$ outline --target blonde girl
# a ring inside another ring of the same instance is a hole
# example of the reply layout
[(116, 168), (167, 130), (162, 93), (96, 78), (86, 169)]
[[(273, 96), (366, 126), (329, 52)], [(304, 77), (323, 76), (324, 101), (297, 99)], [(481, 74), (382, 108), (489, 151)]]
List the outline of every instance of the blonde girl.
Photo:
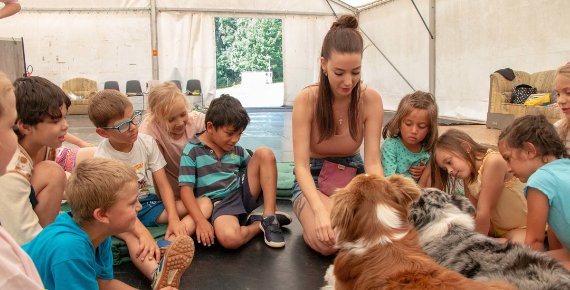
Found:
[(451, 177), (463, 180), (465, 194), (471, 201), (476, 208), (475, 225), (476, 231), (497, 238), (503, 238), (520, 243), (524, 242), (527, 219), (527, 205), (523, 193), (523, 183), (512, 174), (508, 169), (507, 163), (498, 152), (476, 142), (464, 132), (454, 129), (450, 129), (439, 137), (434, 148), (433, 159), (437, 164), (441, 183), (447, 192), (454, 192), (453, 185), (448, 182)]
[(570, 110), (570, 62), (565, 65), (559, 68), (555, 80), (555, 89), (558, 95), (557, 102), (561, 111), (562, 115), (561, 120), (557, 121), (554, 125), (557, 130), (559, 135), (564, 143), (567, 151), (570, 153), (570, 136), (569, 132)]
[(204, 120), (205, 114), (198, 112), (189, 110), (190, 107), (185, 96), (173, 82), (166, 82), (152, 88), (148, 97), (148, 102), (149, 106), (145, 117), (139, 129), (140, 132), (151, 136), (156, 140), (161, 151), (167, 163), (165, 169), (168, 180), (174, 192), (176, 198), (178, 201), (180, 192), (178, 181), (180, 162), (182, 151), (190, 139), (200, 132), (205, 131), (205, 125)]
[(393, 118), (387, 123), (382, 132), (382, 137), (385, 139), (382, 145), (382, 166), (386, 177), (395, 174), (400, 174), (412, 178), (416, 181), (419, 181), (421, 176), (426, 176), (422, 180), (426, 180), (429, 175), (429, 170), (424, 171), (425, 165), (428, 161), (438, 136), (438, 126), (437, 122), (438, 110), (435, 100), (432, 94), (420, 91), (416, 91), (403, 97)]
[(528, 204), (528, 226), (524, 243), (536, 250), (544, 251), (544, 230), (547, 224), (556, 239), (556, 244), (551, 243), (549, 234), (549, 255), (562, 262), (566, 268), (570, 268), (570, 212), (570, 195), (567, 191), (570, 187), (570, 161), (567, 150), (555, 129), (543, 115), (528, 115), (517, 119), (500, 134), (498, 145), (500, 151), (510, 170), (522, 181), (527, 183), (524, 191)]

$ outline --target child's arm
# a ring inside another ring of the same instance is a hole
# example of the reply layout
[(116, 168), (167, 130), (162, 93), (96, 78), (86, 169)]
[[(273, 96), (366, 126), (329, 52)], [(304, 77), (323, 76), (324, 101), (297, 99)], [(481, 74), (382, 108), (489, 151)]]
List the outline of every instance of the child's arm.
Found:
[(64, 141), (75, 145), (79, 147), (80, 148), (88, 147), (92, 147), (95, 146), (89, 143), (70, 133), (66, 133), (64, 136)]
[(152, 258), (156, 259), (156, 261), (160, 261), (160, 251), (156, 244), (154, 237), (150, 233), (148, 229), (147, 229), (137, 217), (134, 227), (133, 234), (138, 238), (139, 242), (139, 248), (136, 254), (136, 257), (142, 260), (148, 257), (149, 259)]
[(173, 191), (167, 179), (166, 173), (164, 167), (152, 173), (153, 179), (158, 192), (163, 203), (168, 217), (168, 225), (167, 230), (165, 235), (165, 239), (169, 239), (171, 235), (179, 236), (180, 235), (188, 235), (185, 225), (180, 221), (176, 206), (176, 202), (175, 200)]
[(532, 187), (528, 187), (527, 192), (527, 202), (528, 206), (527, 223), (527, 227), (525, 240), (525, 244), (529, 245), (532, 248), (539, 251), (544, 251), (544, 232), (549, 210), (549, 204), (547, 196), (544, 193), (537, 189)]
[(205, 217), (202, 213), (200, 209), (196, 199), (194, 195), (193, 189), (189, 186), (181, 186), (180, 191), (180, 196), (183, 203), (187, 209), (190, 215), (196, 224), (196, 236), (198, 243), (202, 243), (203, 245), (210, 246), (214, 243), (214, 230), (212, 225)]
[(501, 156), (497, 154), (492, 154), (487, 157), (484, 170), (482, 172), (480, 189), (477, 201), (475, 221), (475, 230), (488, 236), (491, 226), (490, 222), (492, 210), (495, 208), (504, 188), (505, 178), (508, 172), (507, 164)]
[(553, 232), (551, 227), (549, 227), (547, 231), (548, 243), (548, 251), (563, 249), (563, 246), (554, 232)]
[(393, 145), (396, 145), (397, 139), (390, 138), (385, 140), (381, 147), (381, 161), (383, 169), (384, 176), (387, 177), (392, 175), (396, 173), (398, 158), (397, 159), (396, 147)]
[(431, 166), (429, 162), (428, 163), (428, 164), (424, 166), (424, 168), (423, 172), (420, 177), (418, 181), (418, 185), (423, 188), (432, 187), (431, 174)]

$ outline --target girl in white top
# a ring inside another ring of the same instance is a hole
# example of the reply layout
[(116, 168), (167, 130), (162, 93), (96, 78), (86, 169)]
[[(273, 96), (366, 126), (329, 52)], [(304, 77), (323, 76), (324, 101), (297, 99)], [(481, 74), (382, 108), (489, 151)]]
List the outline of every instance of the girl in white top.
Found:
[[(33, 263), (29, 257), (6, 231), (0, 226), (0, 289), (44, 289), (38, 273)], [(14, 90), (10, 82), (4, 73), (0, 72), (0, 140), (3, 140), (0, 144), (0, 176), (6, 172), (6, 168), (17, 148), (17, 138), (12, 128), (16, 118), (16, 111)]]

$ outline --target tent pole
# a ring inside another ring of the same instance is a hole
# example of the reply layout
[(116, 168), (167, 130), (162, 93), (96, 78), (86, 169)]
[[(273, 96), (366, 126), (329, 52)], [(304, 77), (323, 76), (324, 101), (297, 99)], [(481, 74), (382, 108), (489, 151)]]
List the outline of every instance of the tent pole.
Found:
[(436, 9), (435, 5), (436, 1), (434, 0), (429, 0), (429, 29), (433, 34), (429, 40), (429, 90), (435, 97), (436, 84), (435, 80), (436, 76), (436, 18), (435, 9)]
[(153, 80), (158, 80), (159, 78), (158, 58), (157, 35), (157, 20), (156, 13), (157, 9), (156, 4), (156, 0), (151, 0), (150, 3), (151, 6), (150, 13), (151, 41), (152, 61), (152, 72)]

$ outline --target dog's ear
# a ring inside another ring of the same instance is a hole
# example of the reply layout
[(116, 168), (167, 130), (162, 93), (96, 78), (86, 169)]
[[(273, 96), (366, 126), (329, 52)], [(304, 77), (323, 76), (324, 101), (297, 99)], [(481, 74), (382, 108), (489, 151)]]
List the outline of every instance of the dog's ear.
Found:
[(333, 204), (331, 212), (331, 225), (333, 228), (338, 227), (344, 229), (348, 228), (354, 219), (355, 211), (355, 204), (358, 198), (357, 193), (353, 193), (348, 190), (348, 187), (344, 187), (346, 188), (337, 189), (335, 193), (332, 197)]
[(389, 177), (388, 176), (388, 180), (396, 191), (400, 193), (396, 197), (398, 203), (406, 206), (406, 207), (416, 200), (420, 198), (421, 191), (419, 187), (412, 179), (396, 174)]

